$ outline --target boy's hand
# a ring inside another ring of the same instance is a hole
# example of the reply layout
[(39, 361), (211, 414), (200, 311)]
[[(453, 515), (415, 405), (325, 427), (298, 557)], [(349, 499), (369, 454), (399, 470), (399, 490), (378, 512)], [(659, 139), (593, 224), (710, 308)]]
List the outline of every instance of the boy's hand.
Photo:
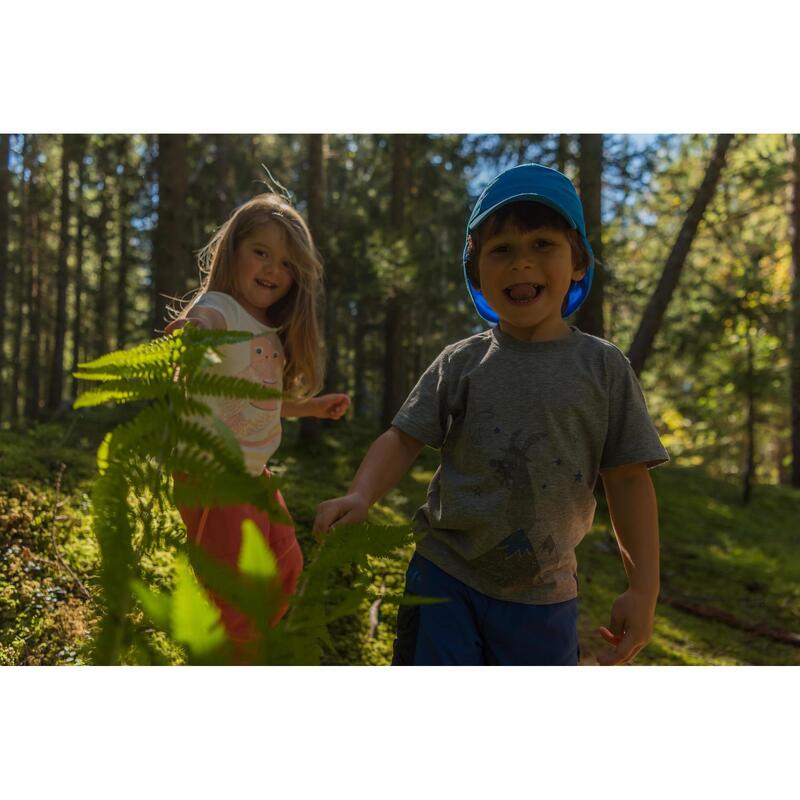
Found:
[(315, 406), (315, 416), (324, 419), (329, 419), (338, 420), (345, 414), (350, 404), (350, 399), (348, 395), (344, 394), (328, 394), (321, 395), (313, 399)]
[(605, 641), (612, 645), (613, 649), (605, 648), (597, 658), (598, 663), (605, 666), (629, 663), (649, 641), (652, 634), (656, 600), (630, 589), (617, 598), (612, 607), (610, 629), (599, 628), (598, 632)]
[(312, 530), (314, 535), (318, 540), (333, 527), (337, 524), (352, 524), (366, 521), (369, 508), (368, 502), (361, 496), (353, 493), (331, 500), (322, 502), (318, 507)]

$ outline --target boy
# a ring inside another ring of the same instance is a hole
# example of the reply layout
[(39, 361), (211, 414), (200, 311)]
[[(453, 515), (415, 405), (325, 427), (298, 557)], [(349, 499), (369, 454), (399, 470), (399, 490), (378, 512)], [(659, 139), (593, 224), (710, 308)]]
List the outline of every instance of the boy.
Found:
[(659, 586), (657, 506), (648, 468), (669, 460), (647, 413), (642, 391), (625, 355), (610, 342), (583, 333), (563, 321), (581, 305), (591, 286), (594, 258), (586, 236), (581, 203), (570, 181), (559, 172), (533, 163), (503, 171), (481, 194), (468, 222), (464, 258), (465, 281), (479, 314), (496, 327), (446, 347), (421, 378), (385, 433), (371, 445), (346, 496), (319, 505), (314, 530), (324, 533), (335, 523), (363, 522), (370, 506), (398, 483), (425, 444), (441, 450), (441, 464), (430, 485), (426, 503), (413, 517), (420, 538), (406, 576), (406, 593), (448, 598), (449, 602), (400, 608), (393, 664), (531, 664), (570, 665), (578, 664), (576, 547), (591, 526), (596, 505), (592, 489), (600, 472), (630, 588), (613, 603), (610, 628), (598, 631), (611, 646), (597, 660), (604, 664), (628, 663), (650, 638)]

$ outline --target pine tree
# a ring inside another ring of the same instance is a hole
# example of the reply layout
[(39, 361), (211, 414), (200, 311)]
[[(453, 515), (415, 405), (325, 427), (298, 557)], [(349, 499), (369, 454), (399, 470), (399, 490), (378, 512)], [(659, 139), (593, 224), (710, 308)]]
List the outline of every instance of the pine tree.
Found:
[(637, 375), (641, 374), (664, 315), (680, 276), (683, 267), (706, 208), (711, 200), (720, 178), (728, 149), (734, 137), (730, 134), (719, 134), (716, 139), (715, 147), (702, 182), (690, 207), (665, 265), (657, 287), (652, 296), (644, 313), (628, 354), (632, 366)]
[(67, 306), (68, 272), (70, 208), (70, 168), (72, 157), (72, 142), (66, 134), (61, 136), (61, 179), (59, 245), (57, 280), (57, 299), (54, 338), (47, 406), (52, 412), (59, 408), (62, 400), (64, 372), (64, 351), (67, 328)]
[(10, 145), (10, 134), (0, 134), (0, 422), (3, 418), (6, 399), (6, 392), (4, 379), (5, 357), (5, 337), (7, 305), (6, 292), (10, 270), (9, 229), (9, 196), (11, 184), (11, 179), (9, 163)]

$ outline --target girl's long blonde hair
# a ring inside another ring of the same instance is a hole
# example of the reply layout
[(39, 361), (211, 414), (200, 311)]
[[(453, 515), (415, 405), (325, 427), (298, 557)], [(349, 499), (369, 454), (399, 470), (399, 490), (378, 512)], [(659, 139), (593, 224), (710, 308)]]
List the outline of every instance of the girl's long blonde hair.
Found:
[(269, 308), (270, 320), (276, 325), (286, 356), (284, 390), (299, 398), (311, 397), (320, 391), (323, 382), (324, 362), (317, 307), (322, 291), (323, 266), (306, 222), (292, 206), (277, 194), (265, 193), (253, 198), (237, 208), (198, 254), (201, 286), (178, 313), (173, 312), (176, 319), (184, 318), (206, 291), (218, 291), (234, 296), (237, 292), (237, 276), (234, 268), (236, 248), (255, 228), (271, 223), (279, 224), (286, 234), (292, 266), (293, 286), (283, 298)]

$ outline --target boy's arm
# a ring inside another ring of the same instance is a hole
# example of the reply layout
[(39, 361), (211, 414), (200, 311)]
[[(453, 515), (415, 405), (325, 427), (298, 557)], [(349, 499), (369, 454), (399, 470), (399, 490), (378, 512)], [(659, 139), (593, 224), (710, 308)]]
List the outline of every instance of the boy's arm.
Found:
[(601, 630), (601, 635), (616, 647), (612, 653), (605, 653), (598, 657), (599, 664), (610, 665), (630, 661), (648, 642), (652, 634), (654, 613), (660, 587), (658, 514), (655, 492), (646, 464), (631, 464), (602, 471), (602, 477), (611, 518), (630, 588), (616, 600), (612, 608), (610, 631)]
[(370, 507), (394, 487), (408, 471), (425, 444), (394, 427), (390, 427), (369, 448), (345, 496), (324, 502), (319, 505), (313, 527), (314, 534), (325, 533), (337, 523), (357, 523), (365, 520)]

